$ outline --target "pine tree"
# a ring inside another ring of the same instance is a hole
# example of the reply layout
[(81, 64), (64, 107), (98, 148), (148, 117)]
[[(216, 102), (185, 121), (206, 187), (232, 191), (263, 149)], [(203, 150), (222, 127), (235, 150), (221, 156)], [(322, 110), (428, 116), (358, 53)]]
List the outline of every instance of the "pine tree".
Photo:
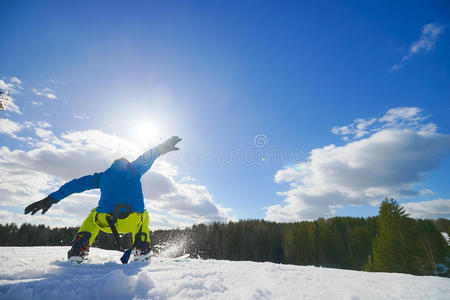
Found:
[(393, 199), (386, 199), (381, 203), (377, 225), (377, 233), (373, 247), (373, 271), (392, 272), (408, 272), (408, 258), (407, 247), (405, 237), (405, 226), (404, 226), (407, 215), (403, 207), (402, 207)]

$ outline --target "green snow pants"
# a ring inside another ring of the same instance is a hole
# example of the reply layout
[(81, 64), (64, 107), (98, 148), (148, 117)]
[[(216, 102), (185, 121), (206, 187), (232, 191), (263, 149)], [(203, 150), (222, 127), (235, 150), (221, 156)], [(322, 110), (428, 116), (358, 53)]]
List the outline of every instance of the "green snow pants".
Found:
[[(149, 225), (149, 216), (147, 210), (143, 210), (145, 211), (141, 213), (133, 212), (127, 217), (123, 219), (118, 219), (115, 225), (118, 232), (121, 233), (132, 233), (133, 245), (134, 243), (136, 234), (140, 231), (142, 226), (142, 233), (145, 233), (145, 235), (138, 235), (140, 239), (147, 239), (139, 242), (150, 242)], [(105, 213), (98, 213), (94, 207), (90, 213), (81, 226), (78, 233), (85, 232), (89, 232), (91, 235), (89, 241), (89, 246), (91, 246), (94, 241), (100, 230), (107, 233), (112, 233), (111, 229), (106, 219), (107, 216), (111, 216), (111, 214)]]

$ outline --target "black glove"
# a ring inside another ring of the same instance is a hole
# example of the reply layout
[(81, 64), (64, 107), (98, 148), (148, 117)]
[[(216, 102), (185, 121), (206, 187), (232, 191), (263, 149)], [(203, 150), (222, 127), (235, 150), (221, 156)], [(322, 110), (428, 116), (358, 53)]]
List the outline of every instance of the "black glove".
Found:
[(167, 152), (179, 150), (179, 148), (175, 147), (176, 144), (181, 141), (181, 140), (182, 139), (177, 136), (173, 136), (163, 143), (157, 146), (160, 154), (162, 155), (167, 153)]
[(42, 214), (45, 214), (52, 205), (57, 202), (56, 200), (49, 196), (47, 196), (47, 197), (39, 201), (37, 201), (29, 205), (25, 208), (25, 214), (27, 214), (31, 212), (31, 215), (33, 215), (37, 212), (42, 209)]

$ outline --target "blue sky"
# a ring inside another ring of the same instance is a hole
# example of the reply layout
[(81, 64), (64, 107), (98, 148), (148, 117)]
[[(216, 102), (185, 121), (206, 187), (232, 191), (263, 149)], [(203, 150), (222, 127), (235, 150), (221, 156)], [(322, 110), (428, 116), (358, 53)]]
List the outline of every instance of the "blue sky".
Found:
[(25, 205), (39, 199), (69, 179), (105, 169), (116, 156), (136, 157), (142, 151), (173, 135), (182, 136), (181, 151), (161, 159), (143, 180), (147, 208), (152, 212), (153, 226), (168, 227), (218, 220), (257, 218), (280, 221), (291, 221), (338, 215), (365, 216), (377, 214), (377, 203), (385, 197), (394, 197), (405, 204), (411, 215), (419, 217), (450, 217), (450, 189), (446, 179), (450, 174), (450, 40), (449, 29), (450, 5), (445, 1), (385, 1), (332, 3), (328, 1), (159, 1), (110, 2), (98, 1), (16, 1), (0, 3), (1, 10), (9, 12), (0, 20), (1, 46), (0, 85), (10, 91), (13, 101), (8, 110), (0, 113), (1, 181), (0, 211), (3, 221), (30, 221), (52, 225), (79, 224), (99, 197), (94, 192), (71, 196), (46, 215), (31, 219), (20, 214)]

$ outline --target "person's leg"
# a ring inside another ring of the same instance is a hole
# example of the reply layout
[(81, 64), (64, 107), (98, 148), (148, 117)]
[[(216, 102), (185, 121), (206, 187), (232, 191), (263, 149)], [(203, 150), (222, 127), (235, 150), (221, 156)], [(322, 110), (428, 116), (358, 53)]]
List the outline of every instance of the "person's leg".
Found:
[(78, 231), (74, 238), (73, 244), (71, 249), (69, 250), (68, 255), (69, 260), (73, 260), (80, 261), (86, 259), (89, 252), (89, 248), (92, 244), (98, 234), (100, 228), (95, 222), (96, 208), (93, 208), (87, 217)]
[(149, 258), (150, 252), (150, 245), (149, 222), (149, 218), (148, 213), (146, 210), (142, 213), (134, 213), (130, 214), (127, 218), (117, 220), (116, 226), (119, 233), (127, 233), (131, 232), (132, 236), (133, 244), (133, 248), (135, 251), (135, 259), (144, 260)]
[(150, 243), (149, 223), (149, 219), (148, 212), (145, 210), (141, 215), (142, 220), (141, 225), (136, 231), (132, 233), (133, 235), (133, 240), (134, 246), (135, 244), (137, 248), (142, 248), (149, 247)]
[(149, 222), (149, 218), (148, 213), (145, 209), (141, 215), (142, 221), (137, 232), (133, 232), (134, 242), (134, 250), (135, 248), (134, 259), (136, 261), (144, 261), (150, 259), (150, 241)]

